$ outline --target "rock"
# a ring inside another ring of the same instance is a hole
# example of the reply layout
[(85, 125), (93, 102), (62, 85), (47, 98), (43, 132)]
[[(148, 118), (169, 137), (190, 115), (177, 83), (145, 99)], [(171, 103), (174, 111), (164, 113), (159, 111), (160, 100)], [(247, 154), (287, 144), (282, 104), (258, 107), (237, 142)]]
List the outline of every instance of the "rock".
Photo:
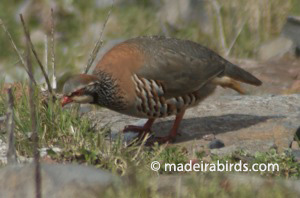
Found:
[(292, 154), (297, 162), (300, 162), (300, 150), (294, 150), (293, 148), (292, 153)]
[(264, 44), (260, 47), (258, 52), (258, 56), (260, 60), (267, 60), (275, 58), (277, 59), (281, 57), (294, 49), (292, 40), (282, 36), (275, 39)]
[(203, 138), (203, 139), (207, 141), (211, 141), (215, 139), (215, 135), (213, 134), (206, 134), (208, 135), (204, 135)]
[(299, 149), (299, 143), (297, 141), (293, 141), (291, 145), (291, 149), (297, 149), (295, 150)]
[(295, 46), (300, 47), (300, 37), (299, 39), (300, 31), (300, 16), (289, 16), (284, 26), (283, 25), (282, 33), (283, 35), (292, 40)]
[[(231, 61), (245, 69), (260, 79), (264, 83), (259, 88), (252, 86), (243, 84), (242, 86), (247, 90), (247, 93), (252, 94), (258, 95), (273, 94), (287, 94), (298, 93), (296, 92), (288, 92), (288, 91), (297, 78), (297, 75), (300, 81), (300, 60), (292, 56), (284, 56), (280, 59), (274, 59), (266, 61), (257, 61), (249, 59), (232, 59)], [(228, 95), (229, 91), (231, 95), (236, 94), (230, 90), (220, 88), (218, 91)], [(273, 77), (276, 76), (276, 78)]]
[(61, 151), (61, 149), (57, 147), (53, 147), (51, 148), (41, 148), (39, 149), (40, 153), (40, 155), (42, 158), (48, 155), (49, 151), (51, 153), (60, 153)]
[(277, 59), (281, 57), (289, 52), (292, 52), (297, 55), (297, 50), (299, 50), (300, 46), (300, 40), (299, 36), (300, 32), (300, 17), (290, 16), (289, 16), (284, 26), (283, 27), (281, 36), (273, 40), (266, 43), (261, 46), (258, 53), (260, 61), (261, 60), (267, 60), (275, 58)]
[(1, 123), (5, 122), (6, 118), (6, 116), (0, 116), (0, 123)]
[(6, 127), (6, 116), (0, 116), (0, 134), (3, 133), (5, 133), (6, 129), (5, 131)]
[[(214, 133), (216, 138), (224, 142), (226, 147), (217, 150), (227, 149), (229, 153), (233, 151), (243, 149), (251, 153), (258, 151), (267, 151), (271, 148), (276, 147), (280, 152), (290, 147), (296, 132), (300, 125), (300, 94), (293, 95), (276, 95), (254, 96), (221, 96), (209, 98), (196, 107), (187, 110), (184, 118), (181, 123), (179, 131), (181, 135), (177, 137), (175, 144), (181, 145), (185, 147), (190, 151), (197, 150), (197, 145), (204, 145), (208, 142), (203, 140), (203, 136)], [(113, 134), (117, 134), (121, 130), (127, 125), (136, 123), (139, 119), (120, 114), (103, 108), (99, 111), (94, 111), (86, 114), (98, 130), (109, 125)], [(163, 119), (159, 119), (153, 126), (152, 130), (154, 131), (156, 136), (162, 136), (167, 135), (174, 121), (174, 117), (168, 117)]]
[(0, 167), (2, 164), (6, 164), (7, 162), (7, 156), (6, 158), (7, 150), (7, 145), (1, 138), (0, 140)]
[[(42, 197), (55, 198), (76, 197), (89, 198), (98, 197), (110, 186), (117, 182), (118, 178), (107, 172), (91, 167), (83, 166), (72, 164), (67, 165), (55, 164), (41, 164), (41, 176), (42, 180), (41, 185), (42, 193)], [(35, 197), (34, 168), (34, 164), (32, 163), (26, 165), (10, 166), (0, 169), (0, 197), (15, 197), (30, 198)]]
[(212, 17), (207, 7), (207, 3), (208, 4), (205, 0), (163, 0), (162, 3), (161, 8), (159, 12), (160, 18), (161, 21), (170, 25), (174, 27), (179, 28), (184, 25), (184, 24), (193, 22), (198, 23), (203, 32), (208, 33), (212, 33), (213, 29), (212, 21), (211, 23)]
[[(96, 8), (106, 8), (110, 6), (111, 6), (113, 1), (111, 0), (96, 0), (94, 1), (95, 3)], [(114, 2), (115, 4), (120, 2), (120, 0), (116, 0), (118, 1)]]
[(213, 140), (208, 144), (208, 146), (211, 150), (212, 149), (217, 149), (221, 148), (225, 146), (223, 142), (221, 140), (217, 139)]
[(295, 133), (296, 138), (300, 139), (300, 128), (299, 128), (296, 133), (296, 135)]
[(300, 80), (295, 80), (295, 81), (292, 85), (290, 89), (289, 88), (288, 92), (293, 93), (300, 93)]

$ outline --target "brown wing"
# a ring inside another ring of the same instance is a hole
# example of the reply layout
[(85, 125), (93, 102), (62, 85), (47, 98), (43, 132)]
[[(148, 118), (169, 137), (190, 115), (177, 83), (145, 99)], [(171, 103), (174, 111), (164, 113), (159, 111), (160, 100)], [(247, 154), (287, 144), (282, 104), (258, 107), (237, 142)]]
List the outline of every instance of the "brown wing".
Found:
[(126, 42), (135, 43), (140, 50), (143, 51), (146, 58), (145, 64), (138, 70), (137, 75), (146, 79), (157, 80), (163, 83), (166, 91), (166, 97), (172, 97), (196, 91), (209, 81), (223, 72), (225, 68), (225, 60), (212, 51), (196, 43), (190, 41), (171, 38), (159, 37), (139, 37)]

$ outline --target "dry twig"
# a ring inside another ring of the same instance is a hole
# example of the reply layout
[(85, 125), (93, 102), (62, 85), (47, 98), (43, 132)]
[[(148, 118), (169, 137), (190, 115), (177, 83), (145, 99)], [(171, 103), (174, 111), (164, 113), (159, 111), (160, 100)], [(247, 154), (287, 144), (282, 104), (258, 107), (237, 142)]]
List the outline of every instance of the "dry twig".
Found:
[(104, 30), (108, 21), (112, 11), (114, 7), (114, 0), (112, 0), (112, 4), (110, 9), (108, 13), (105, 21), (103, 25), (102, 29), (100, 33), (100, 35), (95, 45), (95, 46), (90, 55), (87, 65), (86, 65), (84, 73), (87, 74), (95, 59), (99, 51), (103, 44), (102, 38)]
[(30, 48), (33, 53), (38, 64), (43, 74), (45, 79), (50, 93), (53, 97), (53, 98), (57, 98), (56, 97), (54, 93), (48, 77), (43, 65), (38, 56), (33, 44), (31, 40), (30, 34), (27, 28), (24, 20), (22, 14), (20, 14), (20, 17), (23, 27), (26, 38), (28, 40)]
[(7, 160), (8, 164), (15, 164), (17, 163), (17, 159), (15, 147), (14, 134), (14, 129), (15, 125), (14, 120), (14, 98), (12, 92), (12, 88), (9, 88), (7, 92), (8, 92), (8, 100), (7, 119), (7, 127), (8, 139), (8, 143)]
[(217, 1), (218, 0), (212, 0), (212, 4), (216, 12), (218, 25), (219, 27), (219, 35), (222, 46), (223, 52), (226, 52), (228, 48), (227, 47), (226, 41), (225, 38), (223, 25), (222, 18), (220, 10), (221, 10), (221, 6), (220, 5)]
[(50, 42), (51, 46), (50, 45), (51, 52), (50, 50), (51, 54), (51, 58), (52, 72), (52, 86), (54, 90), (57, 88), (57, 83), (56, 72), (55, 55), (54, 34), (55, 30), (54, 19), (54, 11), (55, 10), (51, 9), (51, 44)]
[[(34, 86), (32, 81), (30, 81), (29, 84), (29, 95), (30, 111), (32, 130), (33, 134), (34, 152), (34, 158), (35, 172), (35, 176), (36, 198), (41, 198), (41, 174), (39, 158), (40, 158), (38, 147), (38, 143), (39, 139), (38, 136), (37, 127), (36, 110), (34, 102), (34, 94), (35, 96)], [(27, 66), (29, 73), (33, 74), (30, 52), (30, 42), (28, 37), (26, 35), (27, 51), (27, 61), (26, 59)]]
[(225, 53), (225, 57), (229, 56), (230, 53), (233, 47), (241, 33), (247, 21), (247, 19), (245, 19), (237, 32), (235, 36), (230, 44), (229, 48), (227, 49)]
[(26, 64), (24, 59), (21, 54), (21, 53), (17, 47), (10, 33), (1, 19), (0, 20), (0, 24), (2, 27), (7, 36), (11, 43), (13, 48), (17, 54), (26, 72), (32, 80), (36, 86), (36, 83), (37, 85), (35, 78), (34, 80), (34, 76), (30, 75), (29, 71), (28, 73), (28, 68), (26, 68)]
[[(44, 60), (45, 70), (48, 76), (49, 76), (48, 73), (49, 75), (48, 60), (48, 38), (47, 34), (45, 34), (44, 41)], [(43, 91), (47, 91), (48, 89), (47, 90), (47, 85), (45, 84), (43, 84), (41, 90)]]

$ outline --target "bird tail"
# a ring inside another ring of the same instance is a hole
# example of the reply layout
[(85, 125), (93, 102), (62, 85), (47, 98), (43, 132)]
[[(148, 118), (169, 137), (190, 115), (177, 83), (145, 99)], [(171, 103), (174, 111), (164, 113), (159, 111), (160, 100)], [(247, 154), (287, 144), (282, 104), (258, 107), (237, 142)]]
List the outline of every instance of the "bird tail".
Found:
[(228, 63), (225, 68), (224, 74), (223, 75), (231, 78), (238, 81), (253, 85), (258, 86), (259, 86), (263, 83), (260, 80), (248, 72), (244, 70), (233, 64), (229, 63)]

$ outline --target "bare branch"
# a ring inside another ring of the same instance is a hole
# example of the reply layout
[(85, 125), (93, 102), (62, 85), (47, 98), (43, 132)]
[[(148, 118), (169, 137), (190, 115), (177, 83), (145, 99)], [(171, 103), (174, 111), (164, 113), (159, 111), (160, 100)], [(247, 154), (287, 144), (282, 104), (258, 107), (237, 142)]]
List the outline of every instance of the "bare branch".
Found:
[(15, 164), (17, 163), (17, 159), (15, 147), (14, 134), (14, 129), (15, 125), (14, 120), (14, 98), (12, 92), (12, 88), (10, 88), (7, 90), (8, 94), (8, 100), (7, 119), (7, 127), (8, 139), (8, 143), (7, 160), (8, 164)]
[(45, 34), (44, 41), (44, 48), (45, 46), (44, 51), (45, 49), (44, 54), (44, 58), (45, 70), (48, 76), (49, 72), (48, 63), (48, 38), (47, 34)]
[(18, 49), (10, 33), (1, 19), (0, 20), (0, 24), (2, 27), (4, 31), (8, 37), (11, 43), (13, 48), (17, 54), (26, 72), (32, 80), (36, 86), (36, 84), (37, 84), (34, 78), (34, 76), (31, 76), (29, 73), (27, 67), (26, 69), (26, 64), (23, 57), (22, 57), (21, 53)]
[[(45, 34), (44, 41), (44, 60), (45, 70), (47, 74), (48, 77), (49, 75), (48, 60), (48, 38), (47, 34)], [(41, 88), (42, 91), (47, 91), (48, 89), (47, 90), (47, 85), (45, 84), (43, 84)]]
[(33, 53), (38, 64), (43, 74), (47, 84), (49, 91), (53, 97), (54, 98), (56, 98), (51, 85), (48, 77), (45, 70), (43, 65), (39, 58), (32, 42), (30, 36), (30, 34), (25, 24), (22, 14), (20, 14), (20, 17), (23, 27), (26, 38), (28, 40), (30, 48)]
[[(29, 95), (30, 111), (32, 130), (33, 134), (34, 152), (35, 175), (36, 198), (41, 198), (41, 175), (40, 164), (39, 160), (40, 156), (38, 149), (38, 143), (39, 139), (38, 136), (37, 127), (36, 110), (34, 102), (34, 96), (35, 94), (33, 82), (31, 80), (29, 83)], [(27, 61), (26, 59), (27, 66), (29, 73), (33, 74), (30, 52), (30, 43), (29, 38), (30, 37), (26, 36), (27, 50)]]
[(101, 31), (100, 34), (99, 38), (96, 43), (95, 46), (90, 55), (90, 57), (86, 66), (84, 73), (87, 74), (95, 59), (99, 51), (103, 44), (102, 37), (103, 33), (110, 16), (112, 11), (114, 7), (114, 0), (112, 0), (112, 4), (110, 9), (107, 15), (106, 19), (104, 23)]
[(56, 89), (57, 87), (56, 69), (55, 58), (55, 45), (54, 40), (55, 42), (54, 37), (55, 30), (54, 17), (54, 11), (55, 10), (51, 9), (51, 48), (50, 46), (51, 50), (51, 57), (52, 73), (53, 71), (52, 76), (52, 85), (53, 89)]

